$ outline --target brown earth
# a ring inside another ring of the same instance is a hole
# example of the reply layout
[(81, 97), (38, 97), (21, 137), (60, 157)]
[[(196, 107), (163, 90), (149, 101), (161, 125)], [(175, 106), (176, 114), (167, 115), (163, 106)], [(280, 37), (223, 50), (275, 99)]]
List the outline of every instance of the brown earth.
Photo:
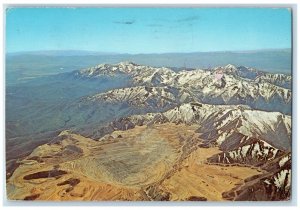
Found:
[(98, 141), (65, 131), (54, 141), (36, 148), (29, 156), (18, 163), (20, 164), (13, 174), (7, 181), (7, 194), (9, 200), (51, 200), (55, 201), (62, 200), (131, 200), (135, 201), (142, 200), (187, 200), (196, 201), (223, 200), (222, 193), (226, 192), (238, 185), (242, 185), (244, 179), (261, 173), (258, 169), (238, 166), (228, 166), (210, 165), (205, 160), (221, 151), (217, 148), (200, 148), (201, 140), (195, 130), (199, 127), (195, 125), (188, 126), (182, 124), (176, 125), (168, 122), (162, 125), (141, 126), (125, 131), (115, 131)]
[(221, 152), (218, 148), (215, 147), (211, 148), (200, 148), (190, 154), (190, 155), (187, 159), (183, 161), (182, 165), (182, 169), (176, 172), (171, 178), (164, 181), (162, 185), (163, 189), (171, 193), (171, 200), (188, 200), (189, 197), (197, 195), (197, 196), (206, 198), (209, 201), (215, 201), (224, 200), (222, 196), (223, 192), (233, 188), (237, 185), (242, 184), (244, 179), (250, 176), (252, 176), (260, 173), (260, 171), (256, 169), (244, 167), (236, 166), (228, 166), (210, 165), (206, 163), (206, 159), (211, 156), (220, 152)]

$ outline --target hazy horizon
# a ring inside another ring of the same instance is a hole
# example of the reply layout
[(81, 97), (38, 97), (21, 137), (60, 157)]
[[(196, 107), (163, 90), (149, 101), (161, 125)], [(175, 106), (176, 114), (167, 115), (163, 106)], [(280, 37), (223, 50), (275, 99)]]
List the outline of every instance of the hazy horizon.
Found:
[(270, 51), (292, 51), (292, 48), (267, 48), (263, 49), (257, 49), (231, 50), (211, 51), (201, 51), (177, 52), (168, 52), (158, 53), (154, 52), (144, 53), (140, 52), (134, 53), (118, 52), (102, 51), (87, 50), (75, 49), (61, 49), (55, 50), (57, 49), (42, 50), (24, 51), (20, 51), (6, 52), (6, 55), (11, 54), (23, 54), (30, 53), (28, 54), (42, 53), (46, 53), (65, 52), (72, 52), (89, 53), (104, 54), (108, 55), (121, 54), (135, 55), (146, 54), (183, 54), (202, 53), (221, 53), (225, 52), (240, 53), (249, 53), (253, 52)]

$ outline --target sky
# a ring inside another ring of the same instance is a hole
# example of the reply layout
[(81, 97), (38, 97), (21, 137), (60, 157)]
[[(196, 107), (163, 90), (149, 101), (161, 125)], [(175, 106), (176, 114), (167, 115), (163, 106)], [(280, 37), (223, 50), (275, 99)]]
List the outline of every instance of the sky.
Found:
[(7, 8), (6, 13), (6, 53), (27, 51), (54, 50), (80, 50), (134, 54), (143, 53), (192, 52), (227, 51), (235, 51), (284, 48), (291, 48), (291, 11), (285, 8), (188, 8)]

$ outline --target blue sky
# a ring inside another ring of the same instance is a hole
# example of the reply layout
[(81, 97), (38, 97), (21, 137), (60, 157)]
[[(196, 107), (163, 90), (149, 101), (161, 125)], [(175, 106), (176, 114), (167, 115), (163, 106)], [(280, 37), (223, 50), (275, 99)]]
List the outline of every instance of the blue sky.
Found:
[(284, 48), (291, 48), (291, 13), (288, 9), (256, 8), (11, 8), (6, 10), (6, 52), (32, 51), (43, 50), (81, 50), (122, 53), (150, 53), (183, 52), (230, 51)]

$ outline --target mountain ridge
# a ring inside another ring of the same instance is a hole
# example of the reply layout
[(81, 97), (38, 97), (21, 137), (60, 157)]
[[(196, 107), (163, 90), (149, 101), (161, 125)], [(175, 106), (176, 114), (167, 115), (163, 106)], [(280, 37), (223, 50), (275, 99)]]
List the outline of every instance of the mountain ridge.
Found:
[[(139, 86), (152, 87), (161, 86), (172, 87), (183, 94), (185, 92), (186, 97), (196, 99), (203, 103), (226, 104), (236, 104), (243, 103), (251, 106), (256, 109), (269, 110), (277, 109), (286, 112), (290, 110), (291, 102), (291, 77), (286, 75), (278, 74), (271, 74), (263, 73), (253, 68), (241, 67), (236, 67), (232, 65), (228, 65), (224, 67), (217, 67), (213, 69), (207, 70), (198, 69), (189, 71), (182, 70), (176, 73), (172, 69), (166, 68), (157, 68), (140, 65), (130, 62), (122, 62), (114, 65), (104, 64), (98, 65), (94, 67), (74, 72), (74, 75), (85, 78), (100, 78), (105, 75), (112, 76), (122, 74), (128, 75), (131, 79), (132, 87)], [(244, 76), (240, 75), (242, 71), (247, 73)], [(249, 74), (256, 74), (254, 76)]]

